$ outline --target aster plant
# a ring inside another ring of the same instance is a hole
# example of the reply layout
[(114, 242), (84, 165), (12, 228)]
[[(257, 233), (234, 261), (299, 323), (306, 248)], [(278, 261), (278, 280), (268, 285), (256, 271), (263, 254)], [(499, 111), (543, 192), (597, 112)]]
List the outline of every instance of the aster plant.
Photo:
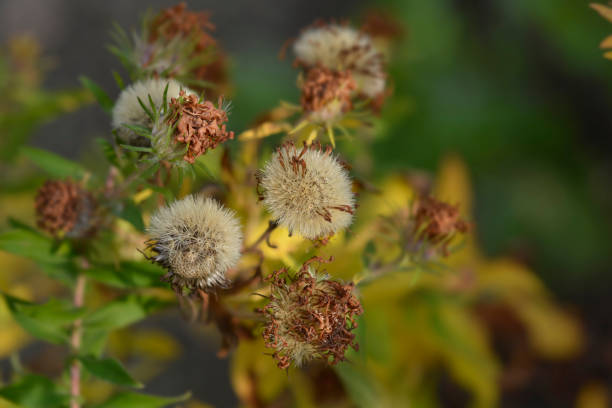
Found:
[[(447, 203), (423, 193), (390, 206), (368, 168), (369, 150), (385, 99), (391, 94), (386, 66), (393, 37), (378, 20), (360, 29), (346, 22), (317, 22), (301, 31), (291, 45), (300, 97), (295, 103), (283, 102), (261, 116), (265, 118), (235, 136), (227, 90), (226, 58), (212, 34), (214, 28), (207, 13), (192, 12), (183, 3), (154, 15), (146, 14), (141, 29), (130, 34), (117, 27), (111, 50), (125, 66), (129, 80), (115, 73), (119, 90), (115, 101), (88, 78), (82, 81), (109, 115), (109, 138), (98, 141), (108, 166), (95, 171), (49, 153), (29, 147), (29, 157), (51, 176), (40, 188), (34, 202), (38, 230), (16, 221), (0, 241), (0, 248), (32, 259), (67, 288), (61, 294), (71, 293), (71, 301), (31, 302), (4, 294), (9, 310), (24, 329), (37, 338), (65, 346), (68, 351), (67, 367), (57, 382), (32, 374), (17, 376), (15, 382), (0, 389), (1, 397), (24, 406), (82, 407), (93, 402), (101, 407), (158, 407), (185, 401), (190, 396), (160, 397), (135, 392), (147, 378), (134, 379), (112, 353), (108, 335), (162, 309), (179, 309), (191, 324), (212, 325), (221, 337), (220, 358), (234, 352), (235, 368), (260, 355), (266, 359), (246, 368), (237, 389), (244, 405), (262, 407), (277, 397), (264, 398), (257, 389), (262, 367), (269, 363), (312, 386), (318, 381), (311, 373), (324, 373), (334, 380), (352, 381), (340, 367), (359, 358), (359, 343), (369, 328), (360, 323), (369, 316), (363, 293), (390, 276), (416, 275), (415, 270), (426, 271), (454, 254), (470, 229), (458, 203)], [(99, 379), (125, 389), (101, 396), (86, 391)], [(35, 387), (41, 394), (39, 406), (31, 402)], [(277, 407), (284, 404), (279, 390)], [(398, 285), (405, 295), (412, 289)]]

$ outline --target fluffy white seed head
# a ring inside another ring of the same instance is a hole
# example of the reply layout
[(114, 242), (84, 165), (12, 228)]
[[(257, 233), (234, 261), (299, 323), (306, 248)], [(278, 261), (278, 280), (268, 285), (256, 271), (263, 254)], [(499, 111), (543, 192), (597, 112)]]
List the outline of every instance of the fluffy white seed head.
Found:
[(302, 32), (293, 45), (294, 52), (299, 62), (308, 66), (320, 65), (333, 70), (341, 71), (350, 70), (358, 91), (369, 97), (376, 97), (384, 91), (385, 85), (384, 59), (382, 54), (376, 49), (369, 35), (348, 26), (333, 24), (311, 27)]
[(297, 148), (292, 144), (285, 144), (275, 152), (258, 176), (261, 196), (264, 205), (279, 224), (287, 227), (291, 233), (296, 232), (308, 239), (324, 238), (346, 228), (351, 224), (354, 207), (354, 197), (352, 191), (352, 184), (347, 172), (329, 150), (325, 151), (312, 147)]
[(151, 78), (136, 82), (123, 90), (120, 94), (114, 106), (112, 114), (112, 126), (118, 133), (119, 138), (127, 144), (138, 146), (145, 146), (150, 143), (148, 139), (137, 134), (123, 125), (125, 124), (142, 126), (150, 128), (153, 126), (151, 120), (138, 101), (139, 98), (148, 109), (149, 107), (149, 94), (158, 109), (163, 103), (164, 90), (168, 85), (167, 96), (168, 103), (172, 97), (178, 97), (181, 89), (185, 90), (188, 94), (193, 92), (174, 79), (159, 79)]
[(234, 212), (224, 207), (213, 199), (190, 195), (173, 203), (169, 206), (160, 208), (152, 217), (148, 232), (150, 236), (149, 247), (157, 254), (150, 258), (169, 270), (168, 280), (175, 289), (185, 287), (206, 289), (225, 286), (227, 282), (225, 275), (228, 270), (236, 265), (240, 257), (243, 237), (240, 224)]

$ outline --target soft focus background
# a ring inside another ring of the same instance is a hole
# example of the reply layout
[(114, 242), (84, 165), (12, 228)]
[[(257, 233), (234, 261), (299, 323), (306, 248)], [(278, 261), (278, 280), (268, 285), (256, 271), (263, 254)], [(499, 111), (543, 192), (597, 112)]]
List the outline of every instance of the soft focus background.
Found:
[[(599, 384), (609, 391), (612, 387), (611, 260), (612, 204), (612, 61), (604, 59), (598, 43), (612, 31), (612, 25), (588, 7), (588, 1), (479, 0), (297, 1), (189, 1), (190, 9), (211, 11), (218, 40), (231, 58), (233, 93), (232, 129), (240, 132), (260, 113), (276, 105), (278, 99), (297, 100), (298, 94), (290, 61), (279, 61), (277, 54), (284, 42), (316, 18), (347, 17), (358, 23), (367, 10), (386, 10), (403, 28), (403, 36), (392, 57), (390, 69), (394, 93), (383, 113), (382, 137), (373, 146), (377, 175), (396, 167), (435, 172), (444, 156), (455, 153), (466, 163), (473, 183), (477, 237), (484, 252), (491, 257), (509, 255), (529, 266), (546, 283), (559, 301), (580, 319), (587, 337), (583, 352), (570, 361), (550, 367), (544, 362), (532, 367), (531, 381), (520, 389), (502, 393), (502, 406), (573, 406), (584, 384)], [(41, 86), (49, 91), (79, 88), (78, 77), (84, 74), (96, 81), (114, 97), (118, 92), (110, 72), (120, 65), (106, 49), (112, 22), (132, 28), (147, 8), (156, 10), (176, 4), (170, 1), (1, 0), (0, 5), (0, 43), (5, 44), (16, 35), (30, 33), (39, 43), (49, 69)], [(227, 362), (215, 357), (216, 340), (205, 331), (193, 330), (174, 313), (144, 322), (142, 330), (168, 329), (177, 335), (181, 356), (148, 382), (148, 390), (174, 395), (190, 388), (198, 398), (216, 406), (232, 406), (237, 403), (230, 386)], [(95, 137), (109, 137), (109, 118), (98, 106), (92, 104), (56, 119), (46, 120), (23, 131), (32, 144), (75, 159), (95, 158)], [(7, 179), (2, 182), (0, 216), (25, 214), (20, 191)], [(32, 346), (25, 351), (24, 360), (43, 365), (40, 347)], [(7, 169), (14, 158), (5, 151), (1, 157)], [(0, 265), (0, 274), (11, 274), (10, 265)], [(34, 117), (43, 120), (56, 112), (52, 110)], [(0, 101), (0, 109), (11, 109)]]

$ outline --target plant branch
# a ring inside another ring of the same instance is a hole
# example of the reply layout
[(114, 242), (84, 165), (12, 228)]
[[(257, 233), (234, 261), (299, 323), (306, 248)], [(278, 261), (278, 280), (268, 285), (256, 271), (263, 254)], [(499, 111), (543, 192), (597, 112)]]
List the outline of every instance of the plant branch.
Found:
[(256, 241), (251, 245), (247, 247), (243, 250), (243, 253), (251, 252), (255, 250), (259, 244), (265, 240), (269, 247), (276, 248), (276, 246), (270, 243), (269, 239), (272, 232), (278, 227), (278, 223), (275, 221), (269, 221), (268, 227)]
[[(70, 408), (79, 408), (80, 406), (79, 400), (80, 396), (80, 379), (81, 375), (79, 362), (74, 360), (70, 368), (71, 390), (71, 401)], [(74, 306), (78, 308), (83, 306), (84, 302), (84, 296), (86, 279), (84, 274), (80, 274), (77, 279), (73, 299)], [(71, 348), (73, 353), (76, 355), (81, 345), (82, 331), (82, 319), (77, 319), (74, 323), (71, 339)]]

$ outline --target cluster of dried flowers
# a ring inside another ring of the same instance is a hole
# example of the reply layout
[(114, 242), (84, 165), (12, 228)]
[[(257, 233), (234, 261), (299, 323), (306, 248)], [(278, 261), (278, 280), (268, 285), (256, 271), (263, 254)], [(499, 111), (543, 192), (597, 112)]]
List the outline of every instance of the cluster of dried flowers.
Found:
[[(255, 247), (278, 226), (315, 243), (315, 249), (351, 226), (357, 206), (353, 184), (347, 167), (330, 146), (322, 148), (315, 133), (299, 147), (292, 141), (284, 141), (256, 174), (258, 196), (270, 217), (268, 231), (250, 247), (243, 247), (242, 219), (221, 202), (200, 194), (190, 195), (158, 208), (151, 216), (145, 250), (146, 258), (168, 270), (164, 278), (181, 299), (197, 297), (209, 311), (225, 338), (240, 338), (236, 331), (251, 331), (223, 305), (222, 297), (261, 281), (261, 263), (252, 278), (232, 281), (231, 277), (241, 276), (240, 263), (243, 254), (254, 251), (264, 254)], [(120, 147), (141, 171), (153, 162), (158, 174), (192, 166), (197, 159), (235, 136), (227, 128), (228, 106), (219, 95), (217, 105), (200, 97), (186, 85), (199, 83), (180, 79), (212, 79), (214, 71), (206, 58), (218, 45), (209, 33), (213, 28), (207, 13), (192, 13), (182, 4), (163, 11), (145, 24), (145, 30), (130, 47), (114, 49), (134, 73), (134, 83), (122, 90), (112, 110), (112, 125)], [(348, 347), (358, 348), (355, 337), (356, 319), (363, 311), (354, 284), (332, 279), (313, 265), (327, 262), (316, 256), (305, 262), (294, 276), (285, 267), (269, 274), (269, 300), (260, 310), (263, 321), (263, 338), (281, 369), (319, 359), (332, 365), (344, 360)], [(386, 82), (384, 58), (370, 35), (347, 24), (317, 23), (303, 31), (293, 45), (297, 66), (303, 70), (300, 83), (301, 91), (302, 123), (334, 123), (353, 110), (356, 102), (377, 103), (384, 98)], [(68, 237), (82, 237), (90, 228), (95, 202), (91, 195), (71, 181), (49, 181), (40, 189), (36, 202), (39, 226), (54, 235), (64, 234)], [(399, 215), (407, 251), (417, 246), (448, 253), (448, 245), (457, 233), (465, 233), (468, 227), (459, 217), (458, 208), (425, 197), (413, 208)], [(111, 192), (115, 183), (111, 177), (107, 183)], [(104, 198), (113, 199), (117, 196), (106, 191)], [(158, 187), (164, 187), (163, 179), (157, 177)]]

